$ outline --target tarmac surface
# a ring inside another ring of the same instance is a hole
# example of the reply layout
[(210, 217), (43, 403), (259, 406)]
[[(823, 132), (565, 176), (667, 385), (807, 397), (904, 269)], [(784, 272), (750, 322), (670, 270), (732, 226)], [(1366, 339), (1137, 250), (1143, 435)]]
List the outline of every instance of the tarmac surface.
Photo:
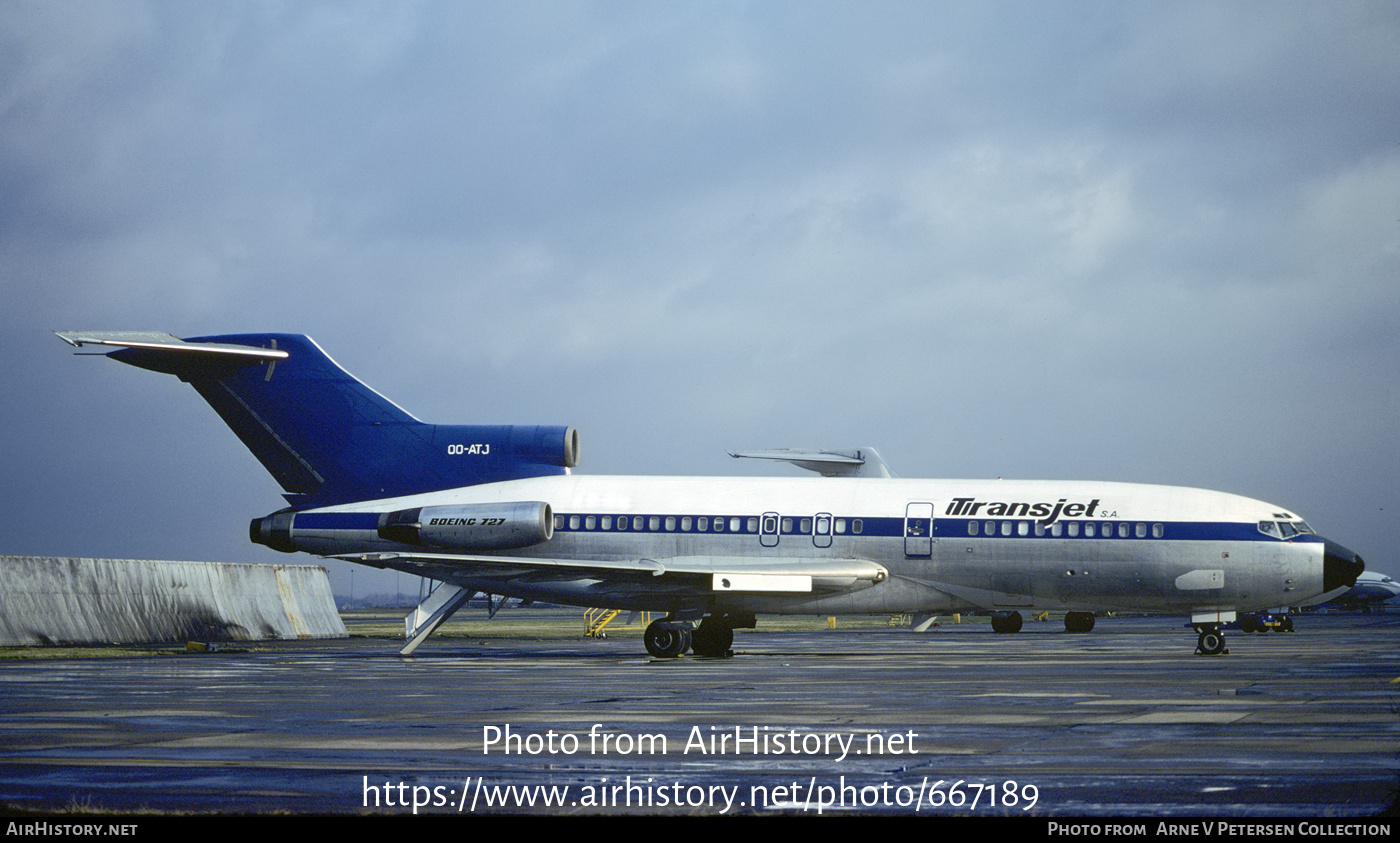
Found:
[(1230, 634), (1228, 656), (1194, 656), (1195, 635), (1175, 618), (1102, 619), (1091, 634), (1067, 634), (1058, 620), (1028, 624), (1020, 635), (994, 635), (985, 622), (914, 633), (906, 628), (736, 635), (734, 658), (653, 660), (637, 638), (526, 640), (432, 639), (412, 659), (398, 656), (399, 642), (382, 638), (280, 643), (267, 649), (157, 656), (0, 661), (0, 806), (29, 811), (285, 812), (321, 814), (502, 813), (565, 814), (879, 814), (1061, 816), (1363, 817), (1383, 812), (1395, 798), (1400, 757), (1400, 619), (1400, 615), (1300, 615), (1295, 634)]

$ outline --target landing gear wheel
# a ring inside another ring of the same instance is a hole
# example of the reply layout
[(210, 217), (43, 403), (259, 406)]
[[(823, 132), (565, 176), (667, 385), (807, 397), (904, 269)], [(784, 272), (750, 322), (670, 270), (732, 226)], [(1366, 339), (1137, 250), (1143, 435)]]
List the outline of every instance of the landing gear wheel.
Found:
[(1241, 632), (1248, 634), (1256, 631), (1256, 626), (1255, 617), (1248, 615), (1241, 617), (1239, 623)]
[(1019, 612), (1011, 612), (1004, 615), (992, 615), (991, 624), (994, 632), (1001, 633), (1015, 633), (1020, 631), (1023, 621)]
[(710, 617), (705, 617), (692, 635), (692, 650), (695, 656), (720, 658), (732, 655), (731, 649), (734, 635), (733, 628)]
[(1224, 634), (1218, 629), (1206, 629), (1199, 634), (1197, 652), (1203, 655), (1215, 656), (1227, 652), (1225, 645), (1226, 643)]
[(1093, 614), (1088, 612), (1068, 612), (1064, 619), (1065, 627), (1067, 632), (1076, 633), (1086, 633), (1093, 630), (1095, 623), (1095, 618)]
[(644, 643), (649, 654), (656, 658), (673, 658), (681, 656), (692, 646), (692, 631), (685, 622), (654, 621), (647, 628), (644, 634)]
[(1294, 632), (1294, 625), (1291, 617), (1285, 616), (1277, 630), (1281, 632)]

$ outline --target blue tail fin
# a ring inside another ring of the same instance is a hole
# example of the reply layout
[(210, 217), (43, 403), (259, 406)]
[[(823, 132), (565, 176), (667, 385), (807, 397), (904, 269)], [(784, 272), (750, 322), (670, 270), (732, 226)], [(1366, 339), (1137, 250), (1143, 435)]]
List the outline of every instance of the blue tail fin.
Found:
[[(95, 334), (63, 336), (69, 342), (100, 342), (128, 346), (107, 356), (130, 364), (179, 376), (199, 392), (280, 484), (293, 507), (302, 508), (411, 494), (484, 483), (565, 473), (577, 462), (578, 434), (568, 427), (430, 425), (421, 422), (347, 373), (306, 336), (290, 334), (252, 334), (200, 337), (166, 343), (103, 341)], [(249, 348), (265, 350), (249, 361)]]

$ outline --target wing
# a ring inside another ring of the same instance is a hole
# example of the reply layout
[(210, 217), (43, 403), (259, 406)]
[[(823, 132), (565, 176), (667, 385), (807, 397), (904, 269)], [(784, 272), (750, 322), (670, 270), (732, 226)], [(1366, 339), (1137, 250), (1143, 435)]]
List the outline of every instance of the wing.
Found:
[(817, 593), (830, 594), (865, 589), (889, 577), (887, 568), (867, 560), (807, 558), (757, 559), (743, 557), (687, 556), (600, 561), (464, 554), (380, 552), (329, 557), (356, 563), (414, 571), (428, 577), (451, 582), (467, 578), (486, 578), (507, 581), (525, 579), (533, 581), (593, 579), (631, 593), (686, 592), (701, 594), (735, 592), (762, 593)]

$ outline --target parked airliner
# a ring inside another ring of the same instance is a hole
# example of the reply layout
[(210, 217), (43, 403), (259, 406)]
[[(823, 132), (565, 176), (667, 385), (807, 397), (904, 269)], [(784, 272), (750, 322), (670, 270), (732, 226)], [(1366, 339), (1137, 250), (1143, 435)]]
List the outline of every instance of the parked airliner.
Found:
[(308, 337), (289, 334), (249, 334), (187, 338), (148, 332), (59, 332), (71, 346), (117, 346), (106, 356), (191, 383), (278, 481), (289, 506), (250, 522), (251, 540), (280, 551), (309, 553), (425, 576), (442, 583), (406, 620), (407, 654), (474, 594), (667, 614), (646, 629), (645, 647), (655, 657), (728, 655), (736, 628), (752, 628), (757, 614), (834, 614), (991, 612), (997, 632), (1019, 631), (1022, 611), (1063, 610), (1068, 631), (1089, 631), (1098, 610), (1189, 614), (1203, 655), (1226, 652), (1220, 625), (1247, 611), (1288, 605), (1353, 585), (1365, 566), (1356, 554), (1317, 535), (1302, 518), (1285, 508), (1235, 495), (1198, 489), (1106, 482), (899, 479), (873, 449), (742, 451), (732, 457), (784, 460), (823, 476), (806, 478), (576, 476), (579, 436), (571, 427), (436, 425), (422, 423), (345, 372)]
[(1366, 571), (1359, 575), (1353, 587), (1339, 594), (1331, 594), (1305, 602), (1303, 606), (1322, 605), (1352, 610), (1359, 609), (1384, 611), (1384, 603), (1400, 596), (1400, 582), (1389, 576), (1379, 572)]

